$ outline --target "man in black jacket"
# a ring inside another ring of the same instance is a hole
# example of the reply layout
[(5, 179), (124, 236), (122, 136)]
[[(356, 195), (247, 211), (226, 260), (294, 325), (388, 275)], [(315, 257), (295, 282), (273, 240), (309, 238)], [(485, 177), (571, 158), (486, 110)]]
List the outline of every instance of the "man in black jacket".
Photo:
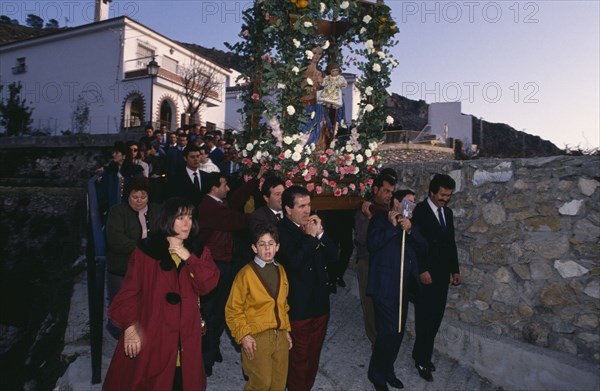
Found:
[(320, 218), (311, 214), (311, 200), (309, 192), (303, 187), (295, 185), (286, 189), (282, 195), (282, 204), (287, 216), (278, 222), (280, 248), (276, 259), (285, 267), (290, 286), (288, 301), (290, 308), (289, 316), (291, 321), (293, 346), (290, 352), (287, 385), (288, 391), (308, 391), (312, 388), (318, 371), (321, 348), (324, 341), (330, 310), (327, 267), (329, 263), (336, 263), (339, 250), (324, 231)]
[(446, 206), (450, 199), (456, 186), (454, 180), (448, 175), (436, 174), (430, 183), (428, 198), (417, 205), (413, 213), (413, 221), (419, 228), (428, 245), (428, 251), (420, 271), (421, 288), (415, 306), (415, 324), (416, 338), (412, 354), (420, 376), (427, 381), (434, 381), (431, 373), (436, 369), (431, 360), (433, 349), (434, 341), (444, 315), (450, 281), (454, 285), (458, 285), (462, 282), (459, 269), (452, 210)]

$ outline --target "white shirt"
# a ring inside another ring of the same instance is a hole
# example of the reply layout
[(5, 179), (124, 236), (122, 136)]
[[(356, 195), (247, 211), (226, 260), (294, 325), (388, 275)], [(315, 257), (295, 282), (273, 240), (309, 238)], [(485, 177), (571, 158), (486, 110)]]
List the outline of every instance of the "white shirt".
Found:
[(190, 169), (190, 168), (186, 166), (186, 170), (190, 178), (192, 183), (194, 183), (194, 173), (196, 173), (200, 184), (200, 188), (202, 188), (201, 178), (200, 173), (199, 171), (194, 171)]
[[(427, 201), (433, 212), (436, 218), (440, 224), (441, 226), (441, 222), (439, 220), (438, 207), (433, 203), (429, 197), (428, 196)], [(442, 213), (444, 217), (444, 224), (446, 223), (446, 219), (444, 209), (442, 206)]]

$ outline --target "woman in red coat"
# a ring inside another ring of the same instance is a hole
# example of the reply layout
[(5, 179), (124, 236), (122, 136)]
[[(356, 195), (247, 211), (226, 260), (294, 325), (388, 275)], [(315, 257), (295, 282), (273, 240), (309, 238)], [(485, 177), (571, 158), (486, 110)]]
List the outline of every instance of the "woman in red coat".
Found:
[(219, 278), (219, 270), (215, 265), (209, 249), (196, 239), (198, 228), (194, 213), (194, 205), (182, 198), (172, 198), (165, 202), (159, 214), (153, 233), (138, 246), (131, 255), (121, 290), (115, 297), (108, 311), (109, 318), (124, 330), (119, 340), (103, 385), (103, 390), (204, 390), (206, 386), (201, 344), (202, 322), (199, 310), (199, 295), (205, 295), (216, 286)]

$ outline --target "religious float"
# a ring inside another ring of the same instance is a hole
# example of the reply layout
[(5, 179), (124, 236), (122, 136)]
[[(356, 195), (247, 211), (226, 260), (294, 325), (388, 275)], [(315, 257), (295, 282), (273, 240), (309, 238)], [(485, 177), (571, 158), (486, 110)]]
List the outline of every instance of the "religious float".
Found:
[[(390, 84), (390, 74), (397, 65), (388, 49), (397, 43), (394, 39), (397, 27), (391, 17), (389, 8), (383, 1), (337, 0), (310, 1), (304, 0), (257, 0), (243, 15), (244, 22), (238, 43), (227, 46), (242, 58), (241, 76), (245, 87), (238, 97), (243, 103), (244, 132), (240, 134), (238, 146), (241, 152), (242, 173), (246, 179), (254, 176), (262, 165), (274, 170), (289, 183), (303, 184), (313, 195), (313, 209), (352, 209), (371, 185), (373, 176), (381, 165), (377, 149), (384, 125), (393, 123), (393, 118), (386, 114), (385, 104)], [(358, 116), (349, 123), (344, 116), (345, 109), (342, 100), (342, 93), (347, 84), (341, 72), (346, 67), (359, 74), (354, 87), (358, 92)]]

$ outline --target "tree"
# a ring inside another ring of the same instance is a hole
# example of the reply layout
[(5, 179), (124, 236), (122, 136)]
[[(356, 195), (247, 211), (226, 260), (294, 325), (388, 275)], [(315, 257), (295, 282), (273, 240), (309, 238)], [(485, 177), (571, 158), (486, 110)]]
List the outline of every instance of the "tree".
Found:
[(45, 29), (58, 29), (59, 27), (59, 22), (55, 19), (50, 19), (47, 23), (46, 21)]
[(2, 92), (4, 85), (0, 85), (0, 97), (3, 97), (0, 101), (0, 125), (5, 128), (7, 135), (15, 135), (28, 132), (30, 129), (29, 127), (32, 122), (32, 115), (33, 109), (28, 107), (25, 100), (20, 98), (20, 93), (23, 86), (19, 83), (12, 83), (8, 85), (8, 97), (5, 103), (5, 101)]
[(11, 24), (11, 20), (8, 16), (4, 15), (0, 15), (0, 24)]
[(72, 114), (72, 128), (73, 132), (78, 133), (84, 133), (89, 123), (89, 117), (90, 111), (88, 102), (85, 99), (81, 93), (77, 99), (76, 106)]
[(26, 24), (30, 27), (39, 29), (43, 28), (44, 24), (44, 20), (40, 17), (34, 14), (29, 14), (27, 15)]
[(210, 68), (202, 64), (198, 60), (193, 60), (188, 67), (184, 67), (181, 75), (184, 92), (181, 98), (185, 108), (185, 112), (193, 119), (199, 111), (202, 105), (204, 105), (209, 97), (218, 98), (218, 91), (221, 87), (223, 83), (214, 68)]

